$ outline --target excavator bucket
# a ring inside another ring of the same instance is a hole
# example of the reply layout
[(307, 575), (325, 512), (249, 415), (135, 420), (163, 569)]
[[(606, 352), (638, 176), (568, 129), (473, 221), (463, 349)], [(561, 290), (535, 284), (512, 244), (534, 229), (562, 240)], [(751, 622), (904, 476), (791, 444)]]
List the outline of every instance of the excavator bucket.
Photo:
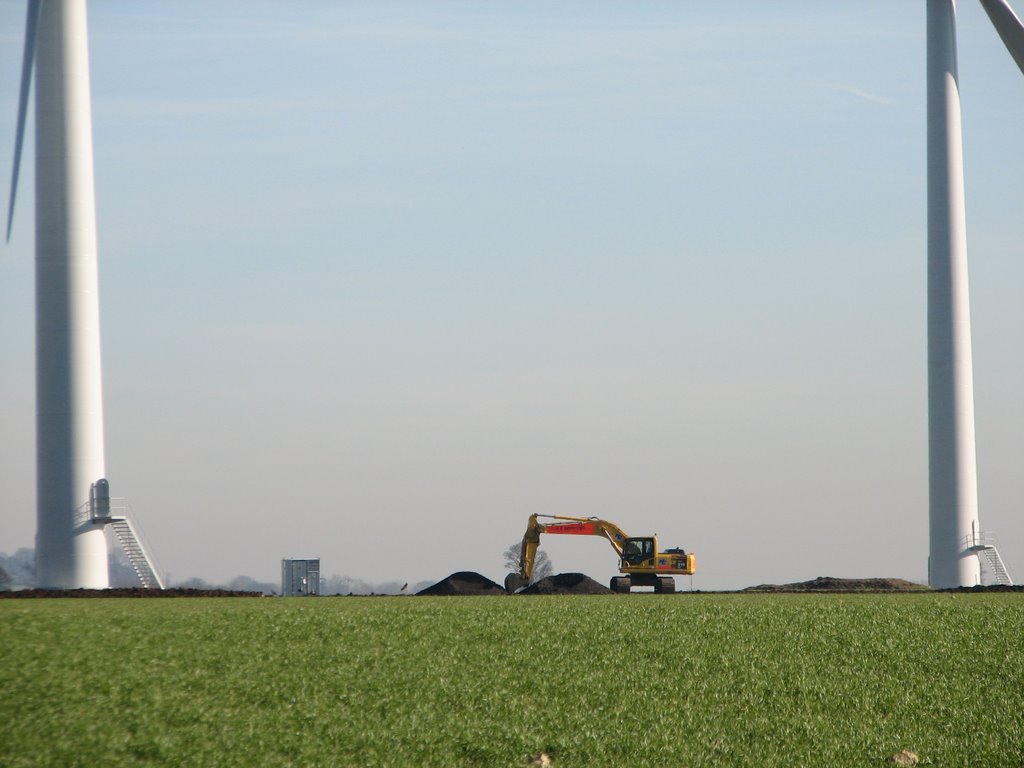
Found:
[(504, 585), (507, 592), (514, 593), (527, 586), (527, 579), (518, 573), (510, 573), (506, 576)]

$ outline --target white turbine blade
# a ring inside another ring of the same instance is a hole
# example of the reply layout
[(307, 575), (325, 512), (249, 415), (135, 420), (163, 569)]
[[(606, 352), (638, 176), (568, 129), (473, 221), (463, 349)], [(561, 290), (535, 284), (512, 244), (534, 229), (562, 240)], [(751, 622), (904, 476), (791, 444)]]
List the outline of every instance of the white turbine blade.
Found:
[(27, 12), (25, 39), (15, 144), (6, 235), (6, 242), (10, 239), (19, 173), (21, 153), (23, 142), (36, 41), (36, 33), (39, 14), (39, 0), (29, 0)]
[(980, 0), (983, 7), (1011, 55), (1024, 74), (1024, 27), (1006, 0)]

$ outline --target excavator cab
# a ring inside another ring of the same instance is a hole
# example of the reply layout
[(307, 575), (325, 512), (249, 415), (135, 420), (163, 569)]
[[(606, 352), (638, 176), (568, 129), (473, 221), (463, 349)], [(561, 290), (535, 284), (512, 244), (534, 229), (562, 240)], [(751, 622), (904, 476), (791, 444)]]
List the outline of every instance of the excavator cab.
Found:
[(634, 567), (639, 566), (653, 558), (655, 551), (654, 537), (636, 537), (626, 539), (623, 545), (621, 558), (623, 567)]

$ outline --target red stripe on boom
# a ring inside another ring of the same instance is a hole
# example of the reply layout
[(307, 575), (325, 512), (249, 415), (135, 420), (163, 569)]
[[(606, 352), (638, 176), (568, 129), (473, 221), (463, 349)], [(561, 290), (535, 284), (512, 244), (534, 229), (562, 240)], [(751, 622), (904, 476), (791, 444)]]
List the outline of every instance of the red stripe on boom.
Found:
[(592, 523), (569, 523), (565, 524), (559, 524), (547, 525), (545, 529), (545, 533), (566, 534), (591, 535), (595, 534), (595, 525)]

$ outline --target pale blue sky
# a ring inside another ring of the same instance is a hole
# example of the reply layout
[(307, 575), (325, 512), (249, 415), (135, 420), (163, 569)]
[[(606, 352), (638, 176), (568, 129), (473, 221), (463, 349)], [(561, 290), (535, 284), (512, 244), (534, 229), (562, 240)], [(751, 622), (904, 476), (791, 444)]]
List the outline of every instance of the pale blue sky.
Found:
[[(601, 516), (699, 554), (698, 589), (728, 588), (828, 575), (925, 577), (927, 551), (924, 2), (290, 3), (248, 2), (92, 2), (90, 19), (109, 477), (114, 495), (127, 495), (171, 577), (276, 579), (280, 557), (320, 555), (324, 572), (413, 582), (468, 568), (501, 580), (500, 552), (520, 535), (530, 512)], [(997, 532), (1008, 564), (1024, 578), (1024, 397), (1024, 191), (1024, 82), (977, 3), (962, 2), (960, 44), (974, 329), (982, 526)], [(35, 525), (32, 330), (32, 167), (28, 154), (12, 241), (0, 258), (0, 499), (0, 552), (32, 545)], [(22, 2), (3, 2), (0, 12), (0, 172), (8, 184), (24, 19)], [(580, 570), (604, 581), (615, 571), (611, 551), (601, 541), (553, 537), (543, 543), (559, 571)]]

